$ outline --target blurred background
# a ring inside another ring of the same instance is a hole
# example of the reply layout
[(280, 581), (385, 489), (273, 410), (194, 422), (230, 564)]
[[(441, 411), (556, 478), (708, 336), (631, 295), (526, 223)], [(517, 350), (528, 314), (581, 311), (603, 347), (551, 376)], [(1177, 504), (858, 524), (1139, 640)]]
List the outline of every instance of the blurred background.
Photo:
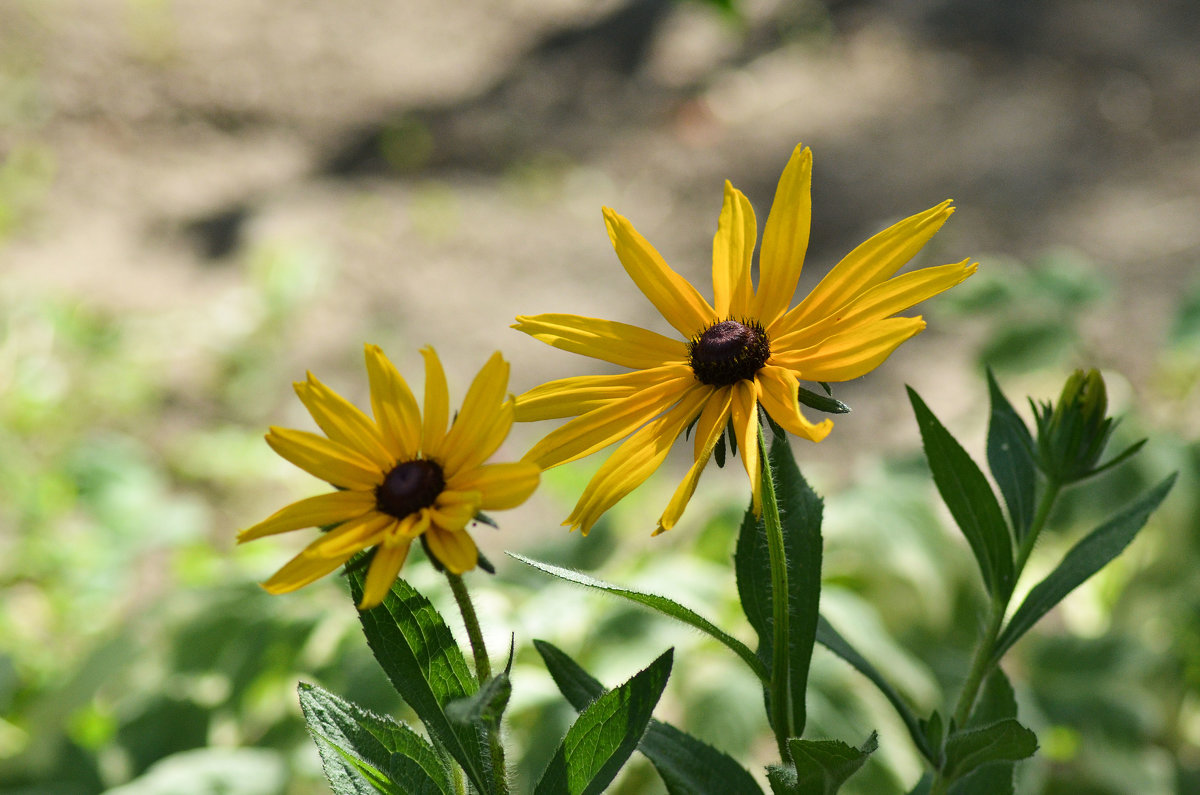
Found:
[[(814, 148), (813, 231), (802, 291), (855, 245), (890, 223), (951, 197), (961, 208), (917, 260), (924, 265), (978, 258), (979, 275), (922, 310), (931, 326), (872, 375), (835, 393), (854, 407), (824, 444), (796, 447), (801, 467), (827, 501), (824, 613), (926, 713), (953, 697), (978, 626), (975, 564), (935, 500), (902, 384), (911, 384), (978, 458), (986, 429), (985, 363), (1021, 410), (1026, 394), (1049, 400), (1074, 366), (1102, 368), (1123, 423), (1116, 442), (1151, 438), (1136, 462), (1078, 491), (1032, 560), (1034, 581), (1099, 517), (1176, 468), (1183, 479), (1129, 552), (1070, 598), (1010, 654), (1006, 666), (1043, 751), (1020, 769), (1022, 793), (1200, 793), (1200, 22), (1195, 0), (876, 0), (693, 2), (662, 0), (357, 0), (343, 4), (284, 0), (0, 0), (0, 792), (282, 795), (327, 791), (295, 700), (296, 681), (314, 681), (373, 709), (404, 716), (362, 643), (354, 610), (334, 577), (282, 599), (256, 587), (310, 537), (303, 533), (234, 549), (235, 531), (324, 486), (274, 456), (261, 440), (268, 424), (311, 427), (289, 385), (309, 371), (365, 406), (361, 343), (376, 341), (419, 386), (421, 345), (439, 348), (457, 399), (493, 349), (513, 362), (513, 391), (596, 367), (506, 329), (515, 314), (569, 312), (659, 327), (662, 321), (624, 275), (607, 241), (599, 208), (614, 206), (707, 294), (711, 242), (725, 177), (746, 192), (764, 222), (778, 175), (798, 140)], [(712, 469), (677, 530), (652, 541), (648, 535), (685, 465), (682, 453), (584, 540), (558, 527), (599, 459), (551, 471), (531, 503), (474, 534), (500, 571), (473, 579), (494, 652), (518, 637), (512, 731), (523, 777), (539, 772), (571, 716), (528, 644), (550, 639), (614, 685), (674, 644), (678, 663), (659, 714), (756, 766), (773, 757), (756, 684), (724, 650), (663, 620), (525, 571), (501, 552), (509, 548), (675, 596), (750, 641), (736, 603), (729, 557), (746, 494), (744, 473)], [(844, 663), (816, 651), (809, 734), (859, 743), (877, 727), (882, 748), (853, 783), (855, 793), (902, 792), (920, 776), (918, 760), (887, 703)], [(417, 554), (406, 575), (453, 615), (443, 586)], [(661, 792), (652, 770), (635, 763), (612, 791)], [(551, 426), (518, 426), (500, 455), (515, 459)]]

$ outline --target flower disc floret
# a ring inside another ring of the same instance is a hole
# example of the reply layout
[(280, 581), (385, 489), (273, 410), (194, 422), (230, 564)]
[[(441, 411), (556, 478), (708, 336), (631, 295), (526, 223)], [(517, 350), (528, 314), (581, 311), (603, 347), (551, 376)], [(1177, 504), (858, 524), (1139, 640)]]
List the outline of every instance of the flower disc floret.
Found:
[(387, 474), (375, 492), (378, 510), (401, 520), (423, 509), (434, 505), (437, 498), (445, 488), (445, 478), (441, 466), (434, 461), (425, 458), (399, 463)]
[(765, 364), (770, 356), (770, 347), (767, 335), (761, 324), (752, 319), (739, 321), (728, 319), (712, 325), (689, 343), (689, 362), (695, 376), (702, 383), (719, 387), (729, 386), (740, 380), (752, 380), (755, 375)]

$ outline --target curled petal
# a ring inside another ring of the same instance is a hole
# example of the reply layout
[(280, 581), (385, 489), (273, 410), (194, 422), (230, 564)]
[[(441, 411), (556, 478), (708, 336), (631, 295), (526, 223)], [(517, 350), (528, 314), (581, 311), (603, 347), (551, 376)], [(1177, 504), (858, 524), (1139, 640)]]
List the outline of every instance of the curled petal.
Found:
[(477, 506), (483, 510), (502, 510), (516, 507), (524, 502), (538, 486), (541, 471), (535, 464), (528, 462), (488, 464), (458, 475), (447, 484), (447, 488), (478, 492), (482, 496)]
[(767, 328), (785, 312), (796, 289), (808, 245), (811, 220), (811, 191), (812, 159), (811, 150), (798, 144), (795, 148), (778, 184), (774, 200), (765, 226), (759, 263), (760, 271), (758, 288), (755, 296), (753, 312)]
[(761, 513), (761, 485), (758, 437), (757, 388), (754, 382), (741, 379), (733, 385), (731, 400), (731, 417), (744, 467), (751, 481), (753, 508), (756, 516)]
[(796, 351), (786, 351), (772, 356), (769, 362), (793, 370), (804, 380), (832, 382), (844, 381), (859, 377), (876, 368), (901, 344), (924, 329), (926, 324), (921, 317), (911, 318), (900, 317), (885, 319), (829, 337), (808, 348)]
[(310, 497), (288, 505), (263, 521), (240, 532), (237, 539), (239, 543), (274, 534), (310, 527), (315, 527), (342, 522), (358, 517), (374, 509), (375, 497), (371, 491), (345, 490)]
[(718, 228), (713, 241), (713, 258), (714, 310), (718, 318), (746, 316), (750, 309), (751, 295), (751, 263), (757, 236), (755, 215), (749, 200), (726, 179), (723, 207), (719, 219)]
[(833, 427), (833, 421), (827, 418), (818, 423), (813, 423), (803, 416), (798, 399), (798, 383), (794, 374), (785, 368), (774, 366), (768, 366), (761, 369), (756, 377), (759, 383), (759, 401), (770, 417), (789, 433), (814, 442), (820, 442), (829, 434)]
[(424, 415), (421, 427), (421, 450), (428, 456), (435, 456), (440, 452), (449, 422), (449, 397), (445, 373), (436, 351), (430, 345), (421, 349), (425, 364)]
[(468, 533), (462, 530), (453, 532), (444, 530), (434, 525), (426, 532), (425, 537), (430, 553), (451, 573), (460, 574), (476, 567), (478, 559), (478, 550), (473, 540)]
[(730, 415), (732, 391), (728, 386), (717, 390), (705, 403), (695, 429), (694, 462), (675, 492), (658, 522), (654, 535), (670, 530), (677, 523), (694, 493), (698, 481), (727, 425)]
[(417, 402), (406, 382), (378, 345), (366, 344), (364, 350), (369, 381), (372, 409), (381, 432), (383, 441), (395, 460), (409, 460), (416, 457), (420, 445), (421, 419)]
[(626, 373), (574, 377), (555, 380), (525, 392), (516, 399), (516, 420), (520, 422), (559, 418), (584, 414), (593, 409), (630, 396), (670, 377), (680, 377), (691, 373), (690, 368), (680, 363)]
[(367, 610), (380, 604), (390, 591), (406, 559), (411, 543), (410, 539), (401, 539), (393, 544), (380, 546), (371, 562), (364, 585), (362, 598), (358, 606), (358, 610)]
[(440, 457), (444, 470), (451, 476), (462, 469), (476, 466), (492, 454), (507, 435), (513, 421), (513, 408), (510, 401), (506, 401), (509, 372), (509, 365), (498, 352), (492, 355), (473, 381), (465, 397), (460, 411), (446, 436)]
[(382, 482), (384, 473), (368, 459), (346, 446), (313, 433), (285, 428), (271, 427), (265, 439), (275, 452), (291, 463), (309, 473), (333, 485), (349, 489), (368, 490)]

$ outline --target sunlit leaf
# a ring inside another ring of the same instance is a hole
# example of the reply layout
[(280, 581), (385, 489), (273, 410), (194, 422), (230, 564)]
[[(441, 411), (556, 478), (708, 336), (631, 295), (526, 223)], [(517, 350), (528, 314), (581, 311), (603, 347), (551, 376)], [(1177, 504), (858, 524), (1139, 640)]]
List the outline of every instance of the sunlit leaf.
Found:
[[(668, 724), (652, 718), (637, 748), (654, 766), (667, 788), (668, 795), (706, 795), (711, 792), (736, 793), (757, 793), (761, 791), (751, 775), (733, 758)], [(576, 710), (581, 710), (608, 690), (563, 652), (547, 642), (535, 640), (534, 644), (561, 693)]]
[(674, 650), (668, 650), (645, 669), (620, 686), (596, 698), (579, 715), (566, 734), (534, 790), (535, 795), (593, 795), (603, 792), (641, 741), (671, 671)]
[(1026, 632), (1043, 616), (1073, 590), (1110, 562), (1126, 548), (1167, 495), (1175, 482), (1176, 475), (1172, 474), (1140, 499), (1099, 527), (1075, 545), (1052, 572), (1032, 589), (999, 636), (992, 657), (993, 665)]

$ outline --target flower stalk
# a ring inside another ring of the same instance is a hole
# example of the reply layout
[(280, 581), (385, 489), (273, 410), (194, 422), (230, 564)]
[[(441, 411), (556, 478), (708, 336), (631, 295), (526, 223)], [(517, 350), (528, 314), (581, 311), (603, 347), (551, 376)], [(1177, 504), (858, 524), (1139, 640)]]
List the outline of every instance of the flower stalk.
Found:
[(787, 742), (791, 734), (791, 681), (788, 657), (790, 646), (790, 634), (788, 600), (788, 578), (783, 535), (771, 466), (761, 423), (758, 428), (758, 443), (760, 450), (762, 493), (762, 516), (767, 539), (771, 574), (774, 636), (772, 649), (773, 653), (770, 685), (771, 720), (782, 760), (787, 763), (789, 756)]
[[(478, 619), (468, 591), (461, 575), (447, 571), (445, 573), (464, 623), (472, 651), (477, 681), (482, 686), (491, 676), (490, 662)], [(488, 736), (493, 775), (496, 795), (508, 795), (508, 785), (503, 745), (499, 735), (499, 727), (498, 723), (489, 727)]]

